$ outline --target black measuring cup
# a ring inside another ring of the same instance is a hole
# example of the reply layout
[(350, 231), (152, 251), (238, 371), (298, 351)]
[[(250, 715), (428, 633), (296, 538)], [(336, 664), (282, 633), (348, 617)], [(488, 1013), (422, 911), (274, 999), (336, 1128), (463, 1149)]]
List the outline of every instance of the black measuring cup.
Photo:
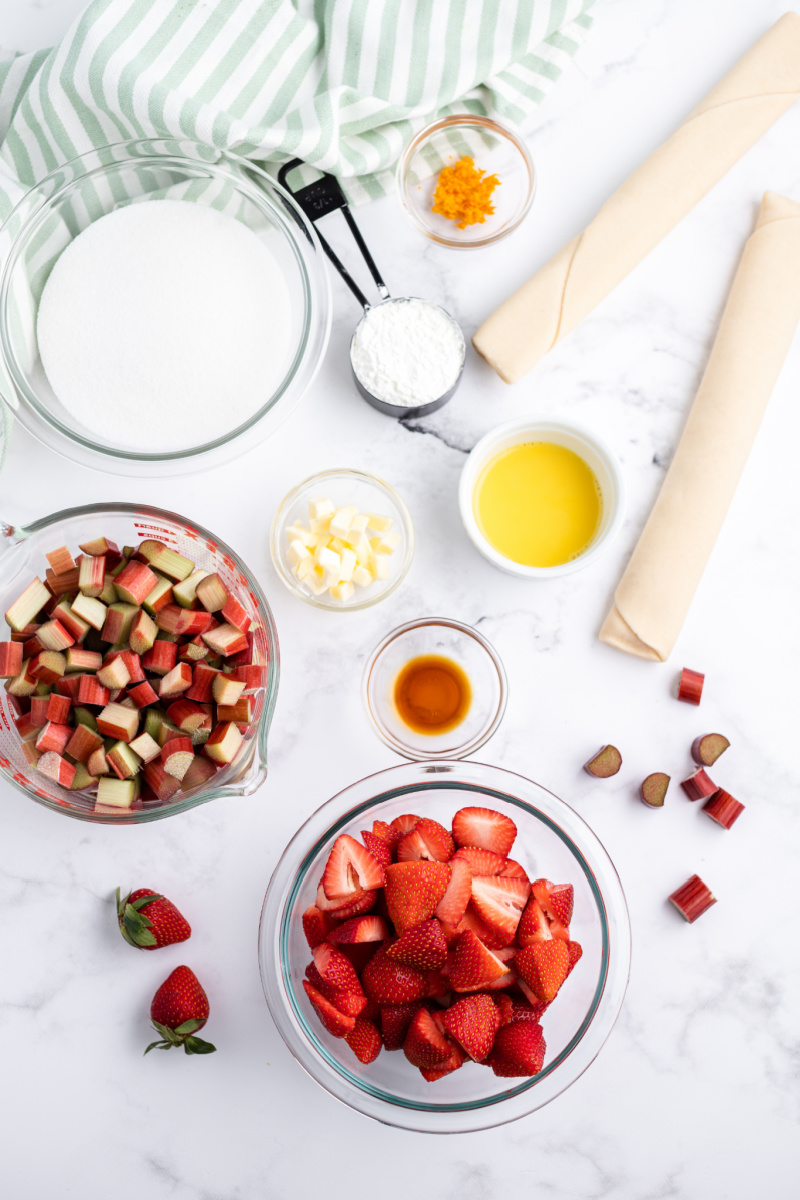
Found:
[(371, 311), (378, 307), (405, 304), (417, 297), (391, 297), (388, 289), (353, 217), (345, 196), (336, 177), (326, 173), (295, 191), (287, 183), (288, 175), (304, 162), (299, 158), (282, 165), (278, 173), (279, 182), (294, 199), (315, 227), (321, 218), (335, 211), (341, 210), (377, 288), (380, 300), (372, 305), (317, 227), (317, 234), (327, 256), (363, 309), (364, 314), (355, 329), (350, 344), (350, 359), (352, 375), (358, 391), (367, 402), (382, 413), (399, 418), (411, 418), (424, 416), (434, 412), (446, 404), (456, 391), (462, 375), (466, 354), (466, 345), (460, 326), (446, 310), (428, 301), (421, 301), (439, 310), (458, 332), (462, 345), (461, 367), (453, 384), (446, 392), (433, 400), (416, 405), (396, 404), (375, 395), (366, 387), (356, 372), (353, 356), (353, 348), (363, 323)]

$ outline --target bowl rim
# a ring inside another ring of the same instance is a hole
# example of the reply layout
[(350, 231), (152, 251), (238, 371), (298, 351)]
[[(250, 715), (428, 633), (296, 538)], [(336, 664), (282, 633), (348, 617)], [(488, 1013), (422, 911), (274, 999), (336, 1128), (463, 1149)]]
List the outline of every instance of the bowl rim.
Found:
[[(12, 765), (0, 756), (0, 772), (5, 779), (28, 798), (57, 813), (93, 824), (114, 825), (144, 824), (182, 813), (218, 798), (253, 795), (265, 781), (267, 774), (267, 740), (276, 704), (280, 673), (280, 648), (272, 610), (256, 577), (239, 556), (227, 543), (200, 524), (170, 510), (149, 505), (120, 502), (99, 502), (64, 509), (23, 525), (15, 526), (0, 524), (0, 562), (6, 563), (17, 545), (23, 545), (28, 538), (62, 522), (76, 518), (109, 514), (122, 517), (143, 515), (181, 525), (209, 542), (231, 560), (247, 580), (263, 613), (263, 623), (269, 655), (263, 705), (247, 754), (241, 761), (227, 766), (213, 779), (211, 787), (186, 796), (151, 809), (119, 810), (119, 814), (95, 814), (92, 810), (67, 807), (35, 791), (17, 779)], [(235, 764), (236, 778), (215, 782)], [(15, 538), (14, 545), (2, 544), (7, 538)]]
[[(0, 233), (13, 230), (15, 221), (23, 222), (14, 234), (0, 273), (0, 354), (20, 403), (11, 406), (20, 421), (33, 436), (70, 461), (75, 461), (62, 442), (84, 456), (77, 460), (102, 471), (114, 464), (134, 472), (137, 466), (201, 471), (216, 452), (246, 453), (255, 443), (245, 444), (246, 435), (276, 412), (279, 402), (286, 397), (296, 404), (311, 385), (322, 364), (329, 339), (332, 320), (330, 278), (324, 266), (321, 244), (313, 227), (290, 194), (258, 164), (226, 150), (208, 147), (189, 138), (132, 138), (92, 148), (60, 165), (29, 188), (0, 225)], [(210, 441), (178, 451), (148, 452), (111, 448), (69, 429), (43, 406), (19, 370), (8, 330), (9, 297), (14, 268), (37, 230), (53, 210), (54, 203), (81, 179), (91, 179), (135, 162), (146, 164), (148, 160), (164, 165), (201, 168), (213, 175), (224, 175), (229, 181), (235, 173), (237, 188), (271, 217), (290, 247), (301, 278), (305, 315), (298, 346), (278, 391), (240, 426)], [(313, 282), (304, 253), (309, 242), (320, 268)], [(309, 369), (300, 391), (292, 398), (290, 390), (305, 366)], [(176, 152), (174, 147), (194, 147), (200, 152), (195, 159)], [(286, 419), (294, 405), (285, 405), (279, 420)], [(52, 194), (45, 196), (43, 190), (50, 183), (56, 185)], [(53, 441), (43, 439), (44, 430), (55, 437)], [(113, 157), (123, 151), (127, 158)], [(279, 205), (271, 193), (278, 193)]]
[[(395, 171), (396, 188), (401, 208), (412, 226), (432, 241), (445, 247), (458, 250), (471, 250), (491, 245), (501, 240), (516, 230), (530, 211), (536, 192), (538, 177), (529, 149), (513, 129), (494, 118), (482, 114), (466, 112), (449, 115), (430, 122), (408, 141), (399, 159)], [(433, 230), (418, 217), (408, 201), (407, 177), (413, 155), (426, 140), (440, 130), (458, 126), (471, 126), (485, 129), (508, 141), (520, 155), (528, 175), (528, 191), (526, 199), (515, 217), (493, 233), (470, 241), (448, 237)]]
[[(503, 719), (508, 702), (509, 686), (504, 665), (496, 649), (479, 631), (468, 625), (451, 618), (433, 616), (419, 618), (405, 623), (391, 630), (374, 649), (367, 661), (362, 674), (361, 689), (362, 704), (373, 730), (386, 746), (407, 759), (414, 761), (448, 760), (465, 758), (479, 749), (494, 735)], [(402, 742), (381, 725), (370, 702), (370, 686), (372, 675), (382, 654), (397, 639), (413, 629), (441, 626), (458, 631), (471, 638), (485, 651), (495, 670), (499, 681), (499, 702), (487, 724), (467, 742), (444, 755), (441, 751), (413, 751), (410, 746)]]
[[(402, 583), (409, 571), (415, 550), (415, 534), (413, 520), (405, 502), (396, 490), (386, 481), (374, 474), (355, 468), (340, 467), (327, 469), (314, 473), (290, 489), (280, 502), (274, 514), (270, 529), (270, 552), (273, 565), (281, 581), (289, 591), (313, 607), (330, 612), (344, 613), (362, 610), (373, 606), (393, 593)], [(343, 477), (356, 478), (386, 494), (400, 514), (406, 543), (406, 547), (402, 562), (395, 576), (384, 589), (355, 603), (331, 601), (304, 592), (297, 584), (285, 567), (280, 547), (288, 510), (300, 497), (304, 491), (331, 477)]]
[[(619, 460), (606, 441), (591, 428), (570, 418), (554, 417), (542, 414), (516, 418), (496, 426), (481, 438), (470, 452), (462, 468), (458, 489), (458, 505), (463, 526), (474, 546), (489, 562), (507, 573), (525, 579), (547, 579), (573, 573), (591, 565), (608, 550), (623, 525), (626, 507), (626, 489), (624, 476)], [(613, 484), (610, 498), (612, 515), (605, 528), (583, 553), (564, 563), (543, 567), (518, 563), (502, 554), (487, 540), (480, 528), (474, 513), (473, 496), (480, 471), (488, 462), (497, 446), (511, 436), (517, 435), (514, 444), (523, 444), (528, 434), (571, 434), (592, 449), (605, 464)]]
[[(433, 763), (406, 763), (371, 775), (342, 790), (316, 810), (294, 834), (275, 867), (266, 892), (259, 925), (259, 965), (266, 1002), (282, 1039), (306, 1073), (338, 1100), (357, 1111), (383, 1123), (420, 1132), (455, 1133), (494, 1127), (522, 1117), (556, 1098), (586, 1070), (605, 1044), (621, 1010), (630, 974), (631, 932), (626, 900), (617, 871), (598, 837), (574, 809), (541, 785), (512, 771), (467, 760), (441, 760)], [(556, 815), (547, 823), (571, 848), (584, 873), (597, 903), (603, 941), (602, 968), (590, 1010), (563, 1052), (538, 1075), (481, 1101), (444, 1104), (418, 1104), (386, 1093), (354, 1075), (324, 1048), (298, 1005), (287, 962), (288, 928), (304, 877), (318, 853), (336, 834), (365, 812), (386, 801), (409, 793), (446, 788), (492, 796), (540, 816), (540, 810), (520, 793), (529, 792)], [(560, 827), (578, 830), (584, 847), (580, 848)], [(555, 1076), (556, 1067), (568, 1061), (571, 1070), (562, 1078)], [(600, 868), (605, 895), (593, 880)], [(585, 854), (592, 854), (593, 865), (586, 863)]]

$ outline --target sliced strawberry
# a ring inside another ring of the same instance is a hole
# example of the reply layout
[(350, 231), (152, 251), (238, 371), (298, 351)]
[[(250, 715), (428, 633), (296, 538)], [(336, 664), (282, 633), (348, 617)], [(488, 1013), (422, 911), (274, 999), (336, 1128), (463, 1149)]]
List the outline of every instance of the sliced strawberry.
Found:
[(577, 942), (571, 940), (567, 942), (567, 947), (569, 959), (569, 963), (567, 971), (567, 976), (571, 973), (577, 963), (583, 955), (582, 946)]
[(450, 1058), (452, 1050), (452, 1044), (442, 1032), (431, 1014), (426, 1008), (422, 1007), (412, 1018), (403, 1047), (404, 1054), (410, 1063), (417, 1067), (427, 1069), (436, 1068)]
[(400, 837), (412, 831), (417, 825), (422, 818), (414, 814), (404, 814), (394, 819), (390, 824), (391, 829)]
[(428, 985), (424, 975), (414, 969), (392, 961), (386, 955), (386, 949), (381, 949), (372, 957), (363, 970), (361, 984), (368, 997), (382, 1005), (392, 1005), (403, 1004), (423, 998), (427, 993)]
[(544, 1003), (538, 999), (534, 993), (521, 977), (518, 977), (516, 986), (522, 994), (526, 1003), (531, 1007), (544, 1012), (549, 1006), (549, 1004)]
[(386, 955), (391, 960), (424, 972), (437, 970), (445, 963), (447, 956), (447, 945), (440, 923), (433, 919), (405, 931), (386, 951)]
[(475, 1062), (481, 1062), (487, 1057), (493, 1046), (500, 1019), (498, 1012), (491, 998), (486, 995), (473, 995), (456, 1001), (443, 1013), (443, 1022), (448, 1032)]
[(514, 958), (514, 966), (520, 976), (539, 1000), (548, 1003), (552, 1002), (566, 976), (569, 964), (569, 955), (566, 943), (558, 938), (548, 941), (536, 943), (520, 950)]
[(351, 900), (358, 891), (374, 890), (385, 885), (384, 869), (362, 844), (348, 834), (338, 836), (333, 845), (323, 875), (322, 884), (326, 897), (333, 900), (345, 897)]
[(355, 1028), (355, 1018), (347, 1016), (338, 1011), (321, 993), (306, 980), (302, 980), (303, 987), (315, 1011), (326, 1030), (335, 1037), (343, 1037)]
[(466, 1060), (466, 1057), (458, 1046), (452, 1044), (452, 1048), (450, 1057), (438, 1067), (428, 1069), (424, 1068), (420, 1068), (420, 1073), (427, 1082), (434, 1082), (451, 1074), (456, 1070), (460, 1068)]
[(394, 855), (397, 845), (404, 834), (400, 831), (384, 821), (377, 820), (373, 822), (372, 833), (381, 838), (388, 843)]
[[(531, 1021), (535, 1023), (539, 1021), (549, 1005), (534, 998), (532, 1002), (528, 999), (520, 1000), (512, 997), (512, 1004), (511, 1021)], [(521, 981), (521, 986), (532, 995), (525, 984)]]
[(331, 931), (336, 928), (337, 920), (328, 912), (323, 912), (313, 904), (303, 913), (302, 920), (304, 932), (310, 948), (312, 949), (326, 939)]
[(385, 868), (393, 862), (392, 848), (391, 844), (385, 839), (376, 834), (362, 829), (361, 836), (364, 845), (380, 865)]
[(386, 869), (386, 901), (389, 914), (398, 935), (432, 917), (448, 886), (452, 872), (448, 864), (422, 860), (393, 864)]
[(457, 853), (454, 858), (450, 860), (451, 876), (446, 890), (435, 911), (435, 915), (445, 926), (456, 927), (463, 917), (471, 897), (472, 889), (472, 871), (467, 861), (458, 857)]
[(320, 976), (329, 987), (345, 991), (361, 991), (361, 986), (357, 975), (351, 963), (341, 952), (338, 948), (327, 942), (323, 942), (313, 949), (312, 954), (314, 965)]
[(421, 1002), (411, 1002), (397, 1005), (382, 1005), (380, 1009), (380, 1018), (384, 1044), (387, 1051), (401, 1050), (412, 1019), (422, 1006)]
[(367, 999), (359, 983), (354, 989), (337, 989), (328, 983), (321, 977), (313, 962), (307, 966), (305, 974), (309, 983), (331, 1004), (339, 1011), (349, 1017), (356, 1017), (362, 1014), (367, 1004)]
[(493, 876), (502, 874), (507, 860), (492, 851), (470, 846), (462, 846), (455, 853), (455, 858), (467, 860), (474, 876)]
[(381, 1014), (381, 1007), (376, 1001), (368, 1000), (366, 1005), (361, 1014), (365, 1020), (369, 1020), (380, 1026)]
[(458, 932), (463, 932), (468, 929), (472, 931), (486, 946), (493, 950), (501, 949), (507, 944), (505, 938), (494, 933), (479, 917), (471, 901), (462, 919), (457, 928)]
[(506, 859), (504, 867), (499, 873), (502, 877), (520, 878), (524, 879), (530, 883), (529, 877), (524, 869), (519, 863), (512, 859)]
[(314, 905), (321, 911), (330, 913), (338, 920), (346, 919), (371, 910), (375, 905), (378, 891), (358, 891), (350, 898), (346, 897), (335, 900), (328, 899), (320, 881)]
[(377, 1026), (373, 1021), (362, 1017), (357, 1019), (352, 1030), (345, 1035), (345, 1040), (362, 1064), (370, 1064), (377, 1058), (382, 1047), (382, 1040), (380, 1032)]
[(519, 947), (524, 947), (538, 942), (551, 940), (552, 936), (549, 923), (539, 902), (536, 897), (535, 893), (531, 893), (519, 923), (516, 936)]
[(492, 851), (503, 858), (507, 858), (517, 834), (517, 827), (510, 818), (494, 810), (481, 807), (467, 807), (458, 811), (453, 818), (452, 832), (455, 843), (460, 847), (472, 846)]
[(332, 931), (328, 939), (332, 944), (347, 943), (366, 943), (382, 941), (389, 937), (389, 927), (382, 917), (371, 915), (367, 915), (349, 919)]
[(497, 958), (475, 935), (470, 929), (462, 934), (456, 947), (453, 961), (448, 976), (451, 985), (455, 991), (462, 992), (474, 991), (485, 987), (496, 979), (507, 973), (507, 965)]
[(546, 1051), (546, 1045), (541, 1026), (530, 1022), (513, 1022), (502, 1027), (498, 1032), (488, 1062), (495, 1074), (500, 1077), (523, 1077), (537, 1074), (542, 1068)]
[(574, 899), (574, 887), (570, 884), (553, 884), (548, 880), (540, 878), (533, 882), (532, 887), (534, 894), (550, 920), (564, 927), (568, 927), (572, 918)]
[(524, 879), (497, 877), (473, 877), (472, 892), (472, 902), (480, 918), (493, 934), (508, 944), (514, 939), (519, 922), (530, 893), (530, 886)]
[(419, 860), (448, 861), (454, 853), (455, 846), (449, 831), (437, 822), (429, 818), (420, 818), (415, 828), (403, 836), (397, 847), (397, 862)]

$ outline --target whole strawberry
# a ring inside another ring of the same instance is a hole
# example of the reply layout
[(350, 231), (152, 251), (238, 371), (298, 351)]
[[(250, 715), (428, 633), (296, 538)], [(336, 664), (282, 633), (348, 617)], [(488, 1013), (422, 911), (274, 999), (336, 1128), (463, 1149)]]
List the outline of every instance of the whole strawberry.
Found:
[(205, 1025), (209, 1012), (209, 1004), (207, 996), (194, 973), (186, 966), (179, 966), (168, 977), (157, 991), (151, 1004), (150, 1014), (155, 1028), (162, 1040), (150, 1044), (145, 1050), (145, 1054), (155, 1047), (166, 1049), (183, 1047), (187, 1054), (207, 1054), (215, 1051), (217, 1047), (193, 1035)]
[(117, 911), (120, 930), (126, 941), (136, 948), (150, 950), (187, 940), (191, 934), (191, 927), (179, 911), (169, 900), (147, 888), (139, 888), (122, 900), (119, 887), (116, 892)]

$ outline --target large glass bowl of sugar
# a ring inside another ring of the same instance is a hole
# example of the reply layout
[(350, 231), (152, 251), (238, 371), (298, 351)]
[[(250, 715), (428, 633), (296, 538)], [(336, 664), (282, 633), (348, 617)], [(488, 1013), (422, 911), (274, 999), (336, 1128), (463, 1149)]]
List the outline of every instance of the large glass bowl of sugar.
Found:
[(284, 419), (312, 383), (324, 355), (330, 327), (330, 293), (321, 247), (312, 227), (289, 194), (253, 162), (187, 140), (155, 139), (121, 143), (89, 152), (51, 173), (24, 196), (0, 229), (0, 391), (21, 424), (48, 447), (88, 467), (138, 477), (183, 474), (228, 461), (262, 441)]

